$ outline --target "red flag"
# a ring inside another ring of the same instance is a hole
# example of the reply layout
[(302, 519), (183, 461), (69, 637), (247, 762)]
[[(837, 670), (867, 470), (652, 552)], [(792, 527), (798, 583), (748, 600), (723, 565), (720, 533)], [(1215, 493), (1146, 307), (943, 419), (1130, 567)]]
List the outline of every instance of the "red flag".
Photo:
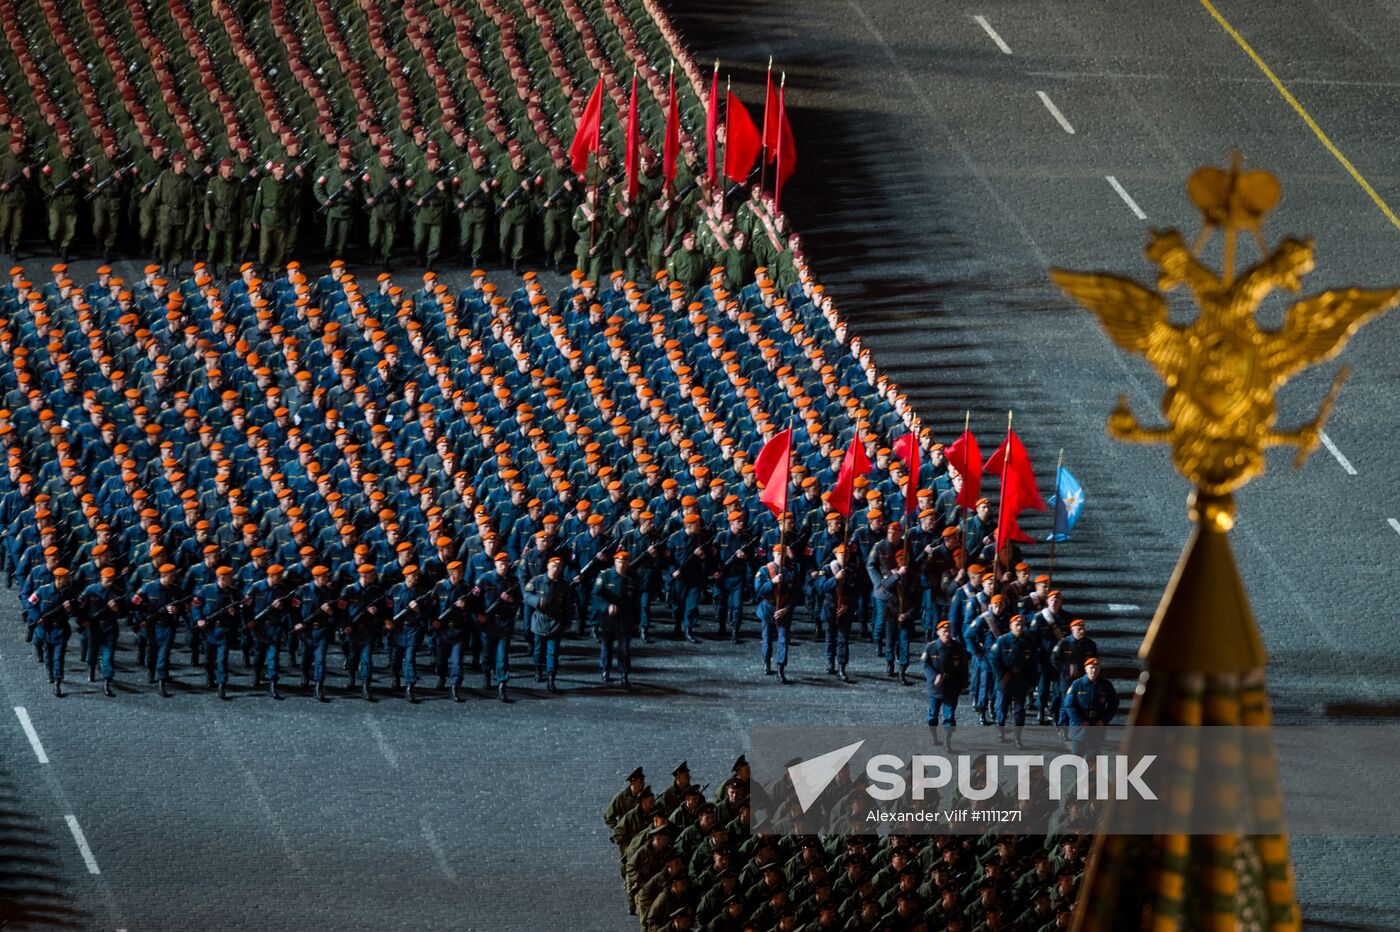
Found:
[(795, 143), (785, 108), (785, 87), (780, 84), (777, 107), (779, 114), (780, 130), (778, 134), (776, 150), (776, 172), (774, 202), (774, 210), (778, 210), (782, 188), (790, 176), (794, 173), (796, 166), (796, 158)]
[(758, 482), (762, 488), (760, 499), (777, 518), (787, 507), (787, 499), (792, 428), (786, 428), (766, 443), (755, 460), (755, 471)]
[(745, 182), (761, 151), (762, 143), (759, 131), (739, 98), (730, 92), (726, 101), (726, 140), (724, 154), (724, 175), (737, 183)]
[(570, 150), (570, 156), (573, 170), (576, 175), (583, 175), (587, 169), (589, 155), (599, 150), (603, 89), (603, 81), (599, 79), (581, 115)]
[(636, 199), (639, 187), (640, 132), (638, 122), (637, 77), (635, 72), (632, 79), (626, 134), (625, 168), (626, 174), (626, 197), (629, 202)]
[(973, 508), (977, 500), (981, 497), (982, 457), (975, 437), (968, 429), (957, 440), (946, 448), (945, 453), (948, 462), (963, 479), (962, 489), (958, 496), (958, 504), (965, 508)]
[(836, 483), (829, 496), (829, 503), (832, 509), (849, 519), (852, 509), (852, 497), (856, 475), (866, 475), (871, 465), (858, 432), (853, 437), (843, 458)]
[(1027, 509), (1045, 511), (1047, 507), (1036, 487), (1033, 470), (1027, 454), (1018, 436), (1008, 428), (1007, 438), (984, 465), (984, 472), (998, 472), (1001, 477), (998, 523), (994, 548), (1000, 552), (1008, 541), (1032, 542), (1020, 528), (1017, 519), (1020, 512)]
[(764, 115), (762, 138), (763, 153), (765, 162), (773, 161), (779, 145), (779, 110), (777, 88), (772, 80), (770, 59), (765, 96)]
[(720, 183), (719, 168), (716, 161), (716, 152), (718, 125), (719, 102), (718, 93), (718, 60), (715, 60), (711, 89), (707, 111), (706, 127), (707, 143), (707, 159), (706, 166), (712, 183)]
[(895, 457), (905, 465), (907, 476), (904, 490), (906, 514), (917, 511), (917, 495), (920, 466), (920, 452), (917, 435), (910, 433), (899, 438), (892, 447)]
[(680, 144), (680, 120), (674, 75), (672, 72), (669, 82), (667, 125), (663, 142), (663, 176), (666, 183), (673, 184), (676, 178)]

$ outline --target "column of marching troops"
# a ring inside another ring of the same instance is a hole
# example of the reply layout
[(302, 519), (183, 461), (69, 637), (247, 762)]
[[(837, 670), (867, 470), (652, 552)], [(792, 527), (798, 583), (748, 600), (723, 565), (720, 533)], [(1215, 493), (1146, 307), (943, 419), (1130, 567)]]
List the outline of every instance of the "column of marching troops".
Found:
[[(538, 680), (555, 690), (560, 640), (571, 628), (599, 639), (602, 678), (616, 665), (629, 686), (631, 637), (648, 640), (664, 603), (676, 636), (696, 642), (702, 604), (712, 603), (716, 636), (737, 641), (749, 607), (757, 613), (763, 671), (786, 683), (793, 622), (804, 613), (825, 645), (826, 673), (846, 680), (852, 640), (870, 638), (888, 676), (905, 681), (915, 637), (924, 634), (931, 718), (952, 727), (959, 694), (970, 689), (979, 716), (1021, 728), (1031, 696), (1042, 720), (1069, 720), (1078, 704), (1060, 702), (1067, 686), (1085, 681), (1093, 718), (1105, 718), (1112, 688), (1091, 661), (1097, 650), (1043, 579), (1022, 563), (993, 579), (995, 523), (988, 501), (960, 508), (961, 481), (925, 429), (926, 485), (906, 509), (906, 473), (885, 444), (919, 425), (906, 399), (878, 368), (795, 255), (788, 284), (761, 269), (736, 282), (718, 265), (696, 292), (662, 272), (642, 285), (614, 273), (602, 289), (578, 272), (552, 301), (533, 272), (505, 296), (479, 271), (456, 297), (429, 271), (411, 294), (385, 273), (363, 287), (339, 260), (314, 281), (294, 262), (270, 282), (248, 270), (226, 287), (206, 275), (171, 284), (154, 265), (131, 284), (101, 268), (98, 280), (79, 288), (61, 264), (38, 286), (17, 266), (0, 292), (0, 430), (9, 454), (0, 494), (4, 571), (19, 588), (28, 636), (60, 694), (67, 641), (76, 624), (83, 663), (110, 688), (116, 645), (129, 628), (148, 680), (167, 690), (171, 651), (179, 641), (223, 696), (230, 651), (275, 695), (284, 655), (320, 697), (329, 653), (340, 657), (352, 687), (369, 697), (377, 656), (386, 655), (394, 683), (414, 699), (420, 653), (457, 697), (468, 665), (504, 699), (512, 637), (526, 639)], [(780, 522), (759, 504), (753, 457), (784, 423), (798, 423), (793, 472), (797, 493)], [(828, 500), (846, 446), (857, 433), (872, 455), (872, 472), (855, 480), (862, 502), (848, 529)], [(901, 514), (918, 515), (905, 546)]]
[[(672, 771), (669, 785), (659, 792), (650, 787), (642, 767), (636, 768), (604, 809), (603, 820), (618, 848), (620, 872), (630, 913), (638, 917), (642, 932), (701, 929), (711, 932), (819, 932), (825, 930), (884, 932), (998, 932), (1051, 932), (1068, 929), (1091, 843), (1095, 814), (1092, 804), (1070, 803), (1053, 815), (1048, 836), (1021, 836), (994, 828), (981, 835), (869, 834), (860, 817), (869, 801), (859, 784), (845, 777), (827, 792), (843, 800), (831, 808), (850, 822), (832, 826), (830, 835), (750, 830), (758, 809), (772, 809), (769, 794), (753, 777), (742, 755), (708, 800), (684, 761)], [(980, 809), (1017, 806), (1016, 801), (994, 798), (969, 804)]]
[[(125, 160), (110, 137), (91, 153), (80, 152), (71, 136), (60, 135), (52, 155), (32, 154), (24, 136), (12, 136), (0, 157), (0, 248), (14, 260), (20, 250), (29, 198), (37, 197), (48, 220), (48, 249), (67, 262), (79, 229), (90, 228), (105, 262), (131, 244), (176, 279), (195, 261), (202, 261), (214, 279), (233, 278), (244, 263), (255, 260), (263, 273), (279, 271), (298, 250), (304, 228), (317, 227), (321, 244), (332, 258), (359, 251), (388, 271), (396, 257), (411, 255), (418, 265), (435, 270), (447, 260), (473, 269), (490, 256), (518, 271), (529, 258), (561, 272), (575, 264), (596, 281), (608, 270), (622, 269), (628, 278), (646, 278), (663, 269), (692, 288), (704, 284), (708, 268), (723, 264), (732, 278), (747, 279), (758, 266), (775, 266), (791, 250), (786, 221), (758, 187), (733, 212), (690, 153), (681, 162), (675, 182), (665, 182), (650, 150), (641, 155), (639, 193), (632, 199), (608, 151), (601, 150), (587, 179), (574, 175), (564, 149), (555, 146), (541, 164), (529, 165), (522, 149), (512, 147), (494, 166), (464, 129), (445, 139), (419, 125), (408, 142), (396, 147), (375, 127), (369, 128), (365, 145), (374, 155), (360, 161), (349, 138), (329, 138), (301, 159), (299, 143), (289, 142), (287, 157), (259, 160), (245, 146), (224, 156), (168, 150), (159, 142), (139, 160)], [(354, 242), (364, 227), (366, 240)]]

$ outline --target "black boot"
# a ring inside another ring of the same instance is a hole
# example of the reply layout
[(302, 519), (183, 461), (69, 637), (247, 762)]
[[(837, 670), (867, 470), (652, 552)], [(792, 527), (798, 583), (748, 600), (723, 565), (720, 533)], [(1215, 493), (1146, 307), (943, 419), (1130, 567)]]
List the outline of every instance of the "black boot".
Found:
[(304, 693), (309, 687), (310, 685), (309, 677), (307, 674), (303, 674), (301, 678), (300, 686)]
[(212, 672), (206, 672), (206, 682), (207, 688), (213, 689), (216, 686), (214, 676)]
[(323, 691), (323, 684), (319, 681), (314, 684), (314, 697), (319, 702), (326, 702), (326, 700)]
[(548, 677), (547, 690), (553, 693), (558, 693), (559, 690), (556, 684), (555, 674), (551, 673)]
[(484, 671), (482, 679), (482, 689), (488, 691), (492, 689), (492, 677), (490, 671)]
[(148, 685), (155, 684), (156, 682), (154, 671), (148, 670), (148, 677), (147, 681)]
[(1023, 729), (1020, 727), (1015, 727), (1014, 739), (1017, 749), (1024, 749), (1023, 736)]
[(58, 698), (63, 698), (63, 693), (61, 683), (61, 681), (55, 681), (54, 686), (54, 696)]
[(544, 682), (545, 680), (543, 666), (537, 664), (535, 671), (535, 682)]
[(500, 701), (504, 703), (508, 703), (511, 701), (508, 697), (506, 682), (501, 682), (497, 688), (497, 694)]
[(764, 660), (764, 675), (773, 675), (774, 671), (771, 664), (771, 660)]
[(790, 682), (785, 673), (785, 664), (780, 664), (778, 667), (778, 672), (779, 682), (782, 684), (787, 684)]
[(405, 689), (405, 698), (412, 704), (417, 704), (418, 700), (415, 694), (415, 689), (414, 684), (408, 684)]
[(460, 703), (464, 701), (459, 692), (459, 685), (455, 683), (451, 685), (450, 692), (451, 698), (453, 702)]
[(945, 745), (949, 753), (953, 753), (952, 739), (954, 730), (952, 726), (948, 726), (946, 729)]
[(171, 694), (170, 694), (168, 686), (168, 680), (162, 678), (159, 682), (159, 693), (162, 698), (169, 698)]
[(137, 666), (144, 666), (146, 661), (146, 647), (144, 643), (138, 646), (137, 653)]
[(647, 629), (642, 629), (640, 633), (641, 643), (646, 644), (650, 642), (650, 641)]
[(837, 671), (834, 663), (829, 662), (825, 672), (829, 675), (835, 675)]
[(940, 746), (942, 742), (939, 733), (938, 726), (934, 723), (930, 723), (929, 727), (933, 744), (936, 746)]
[(104, 678), (104, 695), (108, 698), (113, 698), (115, 694), (112, 688), (112, 682), (111, 678)]
[(398, 691), (403, 688), (402, 685), (402, 679), (400, 675), (395, 675), (393, 683), (393, 690), (397, 692)]
[(371, 690), (371, 686), (367, 680), (362, 686), (362, 695), (365, 700), (372, 703), (374, 701)]
[(894, 677), (896, 674), (895, 668), (893, 660), (887, 661), (887, 676)]
[(991, 723), (985, 711), (980, 709), (978, 711), (979, 724), (982, 726), (989, 726)]
[(907, 676), (906, 669), (901, 667), (898, 674), (899, 684), (903, 686), (911, 685)]
[(1006, 743), (1007, 740), (1005, 726), (1000, 724), (998, 727), (998, 743)]
[(281, 700), (281, 697), (278, 691), (278, 685), (276, 679), (269, 681), (268, 692), (270, 697), (275, 700)]
[(218, 698), (222, 701), (228, 700), (226, 684), (220, 683), (217, 688), (218, 690)]
[(838, 669), (838, 678), (844, 683), (849, 683), (850, 680), (847, 674), (845, 665), (841, 665)]
[(624, 673), (622, 677), (622, 685), (624, 689), (629, 690), (631, 689), (630, 682), (630, 674)]
[(97, 678), (96, 675), (96, 666), (89, 666), (88, 671), (88, 683), (95, 683)]
[(437, 680), (437, 684), (436, 688), (439, 690), (445, 689), (445, 677), (439, 676)]

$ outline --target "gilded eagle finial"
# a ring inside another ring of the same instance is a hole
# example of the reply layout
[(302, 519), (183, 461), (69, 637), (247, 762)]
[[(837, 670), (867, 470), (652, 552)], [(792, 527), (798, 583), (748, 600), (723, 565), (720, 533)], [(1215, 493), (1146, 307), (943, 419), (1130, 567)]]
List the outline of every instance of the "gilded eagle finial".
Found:
[[(1228, 169), (1202, 167), (1188, 180), (1187, 193), (1202, 215), (1204, 229), (1190, 248), (1177, 231), (1152, 231), (1144, 254), (1159, 270), (1155, 289), (1112, 274), (1051, 270), (1051, 279), (1082, 306), (1094, 313), (1114, 344), (1148, 360), (1167, 387), (1160, 407), (1167, 426), (1153, 429), (1140, 424), (1122, 395), (1106, 426), (1111, 437), (1124, 442), (1170, 444), (1175, 468), (1208, 496), (1225, 497), (1265, 471), (1264, 450), (1281, 445), (1297, 447), (1296, 468), (1312, 453), (1348, 370), (1341, 369), (1312, 421), (1294, 430), (1276, 430), (1276, 392), (1296, 373), (1337, 356), (1355, 330), (1400, 302), (1400, 288), (1378, 290), (1334, 289), (1292, 304), (1279, 330), (1261, 329), (1255, 317), (1261, 302), (1275, 290), (1300, 291), (1303, 277), (1315, 267), (1312, 241), (1287, 238), (1269, 251), (1260, 232), (1265, 215), (1278, 203), (1281, 188), (1274, 176), (1262, 170), (1243, 171), (1237, 152)], [(1200, 311), (1196, 321), (1183, 325), (1171, 323), (1164, 293), (1186, 285)], [(1236, 277), (1234, 271), (1236, 238), (1241, 231), (1251, 232), (1262, 257)], [(1224, 234), (1222, 269), (1218, 272), (1203, 264), (1199, 254), (1215, 229)]]

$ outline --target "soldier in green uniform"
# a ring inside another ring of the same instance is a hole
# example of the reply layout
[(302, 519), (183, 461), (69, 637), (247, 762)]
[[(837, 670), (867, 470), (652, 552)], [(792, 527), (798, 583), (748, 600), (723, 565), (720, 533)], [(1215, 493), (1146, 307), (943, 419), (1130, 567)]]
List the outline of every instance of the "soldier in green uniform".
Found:
[(344, 258), (353, 219), (355, 192), (361, 179), (352, 162), (351, 151), (347, 143), (340, 147), (336, 163), (326, 168), (316, 179), (312, 191), (320, 207), (319, 212), (324, 219), (325, 226), (324, 247), (332, 258)]
[(102, 251), (103, 260), (109, 262), (119, 229), (127, 166), (119, 164), (120, 158), (114, 137), (108, 135), (103, 138), (101, 151), (92, 158), (92, 175), (93, 185), (88, 194), (92, 210), (92, 233)]
[[(486, 158), (479, 152), (471, 152), (470, 167), (463, 171), (460, 177), (456, 205), (459, 234), (459, 248), (464, 265), (469, 258), (472, 268), (479, 267), (481, 254), (486, 236), (492, 190), (495, 180), (490, 176)], [(459, 133), (459, 139), (465, 137), (465, 133)]]
[(623, 269), (627, 279), (636, 281), (643, 264), (646, 248), (645, 204), (641, 199), (640, 192), (637, 200), (626, 199), (626, 184), (615, 185), (612, 205), (604, 212), (612, 221), (613, 234), (612, 239), (611, 269)]
[(194, 181), (186, 171), (187, 159), (183, 152), (175, 152), (171, 160), (171, 167), (161, 174), (151, 194), (152, 207), (156, 220), (156, 247), (159, 261), (169, 274), (179, 277), (179, 267), (185, 256), (189, 216), (195, 205)]
[(234, 162), (225, 157), (218, 164), (218, 174), (210, 180), (205, 193), (203, 216), (208, 248), (207, 260), (211, 266), (210, 274), (216, 279), (220, 278), (221, 268), (225, 277), (233, 274), (235, 240), (238, 236), (242, 221), (244, 193), (243, 186), (234, 173)]
[(413, 216), (414, 240), (414, 250), (421, 265), (428, 269), (433, 269), (440, 254), (442, 235), (447, 205), (452, 194), (450, 183), (435, 146), (430, 146), (425, 156), (422, 168), (409, 179), (409, 194)]
[(706, 282), (709, 265), (696, 246), (696, 232), (691, 229), (686, 229), (681, 236), (681, 248), (673, 252), (667, 264), (667, 269), (671, 280), (681, 282), (691, 292), (700, 287)]
[(23, 216), (28, 197), (28, 183), (33, 171), (25, 160), (25, 139), (17, 134), (10, 138), (7, 151), (0, 155), (0, 248), (6, 249), (11, 259), (16, 258), (23, 229)]
[(598, 282), (602, 273), (605, 257), (610, 258), (609, 253), (612, 231), (598, 203), (598, 189), (590, 186), (586, 191), (584, 200), (574, 212), (572, 225), (577, 238), (576, 254), (578, 268), (582, 270), (586, 279)]
[(130, 205), (137, 221), (138, 235), (153, 261), (156, 257), (158, 245), (155, 228), (156, 212), (154, 200), (154, 190), (167, 166), (167, 155), (163, 140), (158, 138), (152, 141), (149, 156), (138, 161), (139, 177), (143, 180)]
[(289, 137), (284, 146), (286, 154), (286, 181), (291, 189), (287, 206), (289, 211), (289, 223), (286, 238), (286, 246), (283, 262), (295, 251), (298, 243), (303, 204), (307, 190), (315, 178), (310, 174), (314, 159), (303, 152), (300, 140), (295, 137)]
[(571, 228), (572, 207), (577, 186), (575, 176), (562, 149), (557, 148), (552, 151), (552, 165), (545, 170), (541, 187), (539, 211), (543, 219), (543, 247), (545, 258), (558, 272), (563, 273), (565, 258), (568, 253), (568, 239)]
[(191, 149), (188, 170), (193, 182), (191, 208), (188, 212), (187, 228), (185, 241), (193, 261), (198, 262), (207, 244), (203, 213), (201, 206), (210, 181), (214, 178), (217, 172), (217, 162), (211, 159), (208, 152), (202, 144), (195, 144)]
[(384, 147), (379, 150), (378, 161), (369, 168), (369, 179), (365, 204), (370, 213), (370, 224), (369, 235), (371, 251), (379, 256), (386, 272), (390, 269), (400, 215), (402, 182), (395, 164), (392, 148)]
[(254, 225), (259, 231), (259, 262), (265, 271), (279, 269), (285, 264), (292, 245), (291, 237), (295, 226), (295, 200), (299, 193), (294, 184), (288, 179), (285, 163), (274, 160), (269, 174), (259, 182), (251, 210)]
[(41, 170), (41, 188), (47, 202), (48, 236), (55, 251), (66, 263), (78, 226), (78, 202), (91, 165), (80, 161), (69, 137), (65, 135), (60, 137), (58, 153)]
[(519, 272), (524, 249), (527, 226), (532, 210), (530, 202), (530, 191), (535, 185), (536, 178), (527, 171), (523, 152), (515, 151), (511, 153), (509, 165), (500, 175), (498, 217), (500, 228), (499, 243), (502, 263), (509, 261), (514, 272)]
[[(261, 162), (245, 140), (240, 139), (234, 145), (235, 159), (234, 173), (243, 187), (242, 207), (249, 208), (258, 183), (266, 167), (266, 163)], [(240, 263), (246, 261), (252, 249), (257, 218), (250, 209), (242, 209), (239, 224), (238, 259)]]
[(749, 247), (749, 236), (745, 231), (741, 230), (734, 234), (729, 249), (724, 252), (720, 264), (724, 266), (726, 288), (732, 293), (736, 294), (743, 288), (754, 281), (754, 275), (757, 264), (753, 254)]

